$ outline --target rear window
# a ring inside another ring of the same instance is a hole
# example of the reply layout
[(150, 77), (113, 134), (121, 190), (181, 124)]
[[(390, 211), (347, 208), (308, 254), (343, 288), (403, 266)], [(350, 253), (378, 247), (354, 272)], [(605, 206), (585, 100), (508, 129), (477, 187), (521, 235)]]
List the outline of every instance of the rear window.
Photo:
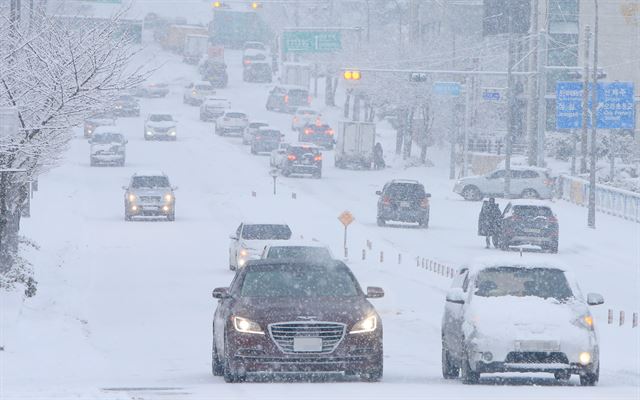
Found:
[(314, 147), (301, 147), (303, 146), (297, 147), (293, 147), (293, 146), (289, 148), (291, 152), (297, 155), (300, 155), (310, 153), (316, 155), (320, 153), (320, 150)]
[(308, 99), (309, 94), (306, 90), (298, 89), (291, 89), (288, 91), (288, 95), (291, 101), (299, 103), (306, 103)]
[(242, 238), (249, 240), (289, 240), (292, 234), (291, 230), (287, 225), (271, 224), (254, 224), (250, 225), (244, 225), (242, 232)]
[(389, 185), (385, 191), (385, 195), (396, 198), (403, 199), (421, 199), (425, 197), (425, 191), (423, 186), (418, 184), (404, 183), (395, 183)]
[(275, 138), (279, 138), (281, 134), (280, 131), (274, 130), (260, 130), (259, 129), (258, 134), (264, 137)]
[(510, 267), (498, 267), (485, 269), (477, 274), (475, 286), (476, 287), (475, 296), (488, 297), (514, 296), (521, 297), (532, 296), (544, 298), (553, 298), (559, 300), (566, 300), (572, 298), (573, 294), (563, 271), (551, 268), (536, 268)]
[(322, 247), (300, 246), (288, 246), (274, 247), (276, 246), (270, 248), (266, 258), (269, 259), (283, 259), (287, 258), (296, 259), (303, 259), (309, 261), (315, 261), (325, 259), (331, 259), (331, 255), (327, 249)]
[(231, 118), (246, 118), (246, 114), (242, 113), (234, 112), (229, 112), (231, 113), (226, 113), (225, 116)]
[(212, 85), (197, 85), (194, 87), (198, 90), (209, 91), (215, 90), (214, 89)]
[(268, 126), (268, 124), (267, 123), (257, 122), (253, 122), (249, 124), (250, 129), (251, 128), (256, 128), (256, 129), (261, 127)]
[(149, 117), (150, 121), (156, 122), (173, 121), (172, 117), (171, 115), (163, 114), (154, 114)]
[(539, 216), (550, 217), (554, 215), (550, 208), (546, 207), (536, 206), (517, 205), (513, 207), (513, 214), (527, 218), (534, 218)]

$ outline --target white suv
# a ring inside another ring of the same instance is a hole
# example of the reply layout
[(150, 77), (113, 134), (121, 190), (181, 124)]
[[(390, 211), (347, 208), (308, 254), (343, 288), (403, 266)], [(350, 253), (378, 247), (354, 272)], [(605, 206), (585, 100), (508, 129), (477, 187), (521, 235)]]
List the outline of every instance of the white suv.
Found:
[(234, 234), (230, 236), (231, 241), (229, 249), (229, 265), (231, 270), (235, 270), (239, 267), (243, 267), (250, 259), (260, 259), (261, 254), (265, 246), (271, 242), (276, 241), (287, 241), (291, 238), (292, 232), (287, 224), (259, 223), (241, 223)]
[(248, 124), (248, 117), (246, 113), (238, 110), (225, 110), (223, 115), (217, 118), (215, 124), (215, 133), (218, 135), (226, 135), (243, 136), (243, 135)]
[(202, 103), (206, 97), (214, 95), (216, 92), (215, 88), (210, 82), (206, 81), (200, 81), (191, 83), (185, 87), (183, 98), (183, 102), (186, 104), (197, 105), (203, 104)]
[(477, 383), (482, 373), (529, 372), (541, 372), (552, 373), (557, 380), (568, 380), (573, 373), (579, 375), (581, 386), (594, 386), (599, 380), (599, 345), (592, 316), (588, 306), (604, 304), (601, 294), (591, 293), (584, 297), (576, 283), (564, 269), (550, 266), (547, 260), (540, 263), (523, 263), (519, 258), (514, 260), (493, 261), (470, 268), (461, 269), (447, 294), (442, 324), (442, 374), (445, 379), (453, 379), (461, 375), (464, 384)]
[[(550, 174), (550, 170), (542, 168), (530, 167), (511, 167), (511, 173), (510, 190), (513, 198), (532, 198), (549, 199), (553, 197), (555, 181)], [(459, 179), (455, 185), (453, 191), (459, 194), (466, 200), (480, 200), (485, 197), (502, 197), (504, 194), (504, 189), (506, 173), (506, 169), (499, 169), (482, 176), (471, 176)]]

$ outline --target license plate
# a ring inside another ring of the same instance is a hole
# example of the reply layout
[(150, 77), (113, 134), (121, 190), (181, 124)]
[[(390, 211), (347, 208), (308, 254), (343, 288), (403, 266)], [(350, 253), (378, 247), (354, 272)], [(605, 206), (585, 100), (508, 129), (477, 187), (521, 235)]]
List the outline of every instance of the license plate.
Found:
[(146, 211), (156, 211), (160, 208), (156, 206), (143, 206), (143, 210)]
[(541, 229), (526, 228), (522, 230), (527, 233), (532, 233), (537, 234), (541, 232)]
[(401, 201), (400, 203), (400, 207), (404, 208), (408, 208), (411, 207), (411, 203), (408, 201)]
[(294, 337), (293, 346), (295, 352), (322, 352), (322, 338), (316, 337)]
[(304, 159), (303, 162), (303, 164), (309, 164), (312, 162), (308, 159)]
[(516, 350), (522, 351), (535, 352), (546, 352), (559, 351), (560, 349), (559, 343), (556, 341), (532, 340), (525, 341), (516, 341), (515, 344)]

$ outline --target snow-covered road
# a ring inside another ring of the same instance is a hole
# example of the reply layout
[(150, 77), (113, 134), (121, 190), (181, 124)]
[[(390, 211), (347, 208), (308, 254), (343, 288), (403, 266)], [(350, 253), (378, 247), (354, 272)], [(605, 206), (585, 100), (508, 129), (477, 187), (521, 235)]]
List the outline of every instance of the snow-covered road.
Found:
[[(479, 203), (465, 202), (452, 193), (445, 156), (437, 151), (431, 155), (436, 167), (403, 169), (397, 166), (381, 171), (347, 171), (335, 169), (330, 151), (325, 154), (323, 179), (278, 178), (278, 196), (273, 196), (267, 157), (250, 155), (239, 139), (214, 137), (212, 124), (198, 121), (198, 108), (182, 105), (182, 86), (197, 78), (195, 67), (183, 65), (177, 57), (159, 52), (154, 62), (165, 63), (157, 74), (171, 83), (172, 93), (165, 99), (142, 100), (142, 113), (168, 111), (179, 120), (178, 142), (144, 142), (142, 135), (142, 118), (124, 118), (117, 121), (129, 138), (125, 168), (89, 168), (88, 144), (78, 133), (62, 166), (43, 177), (32, 208), (32, 218), (24, 222), (23, 232), (43, 247), (32, 255), (40, 288), (37, 296), (22, 303), (15, 296), (2, 294), (2, 344), (6, 350), (0, 354), (0, 398), (263, 398), (501, 398), (640, 398), (640, 330), (606, 325), (606, 308), (631, 311), (640, 310), (640, 225), (598, 214), (598, 230), (585, 228), (586, 210), (564, 202), (551, 204), (560, 220), (560, 254), (547, 256), (573, 266), (585, 291), (602, 292), (607, 303), (594, 311), (600, 331), (602, 364), (600, 385), (592, 388), (578, 387), (576, 379), (562, 385), (543, 375), (530, 380), (517, 376), (504, 380), (488, 377), (477, 386), (464, 386), (458, 381), (444, 381), (440, 374), (440, 322), (448, 279), (416, 267), (414, 257), (426, 257), (454, 266), (499, 250), (485, 250), (476, 230)], [(228, 285), (234, 274), (228, 268), (228, 237), (243, 219), (288, 221), (296, 234), (328, 243), (336, 255), (342, 252), (342, 228), (336, 217), (342, 210), (350, 210), (357, 220), (349, 229), (350, 263), (362, 285), (383, 285), (387, 296), (375, 302), (385, 326), (385, 375), (381, 384), (353, 382), (228, 384), (210, 374), (211, 317), (216, 304), (210, 296), (212, 288)], [(122, 187), (134, 171), (161, 168), (178, 187), (176, 222), (124, 222)], [(396, 227), (378, 228), (375, 223), (376, 191), (390, 178), (420, 179), (432, 194), (430, 228), (426, 230)], [(239, 53), (227, 52), (231, 85), (218, 93), (228, 97), (235, 108), (245, 109), (253, 119), (267, 120), (294, 140), (289, 115), (267, 112), (264, 107), (269, 85), (241, 83)], [(366, 262), (359, 259), (367, 239), (374, 244)], [(337, 125), (339, 108), (323, 110), (332, 124)], [(382, 130), (383, 143), (392, 143), (392, 132)], [(378, 251), (385, 251), (385, 263), (378, 262)]]

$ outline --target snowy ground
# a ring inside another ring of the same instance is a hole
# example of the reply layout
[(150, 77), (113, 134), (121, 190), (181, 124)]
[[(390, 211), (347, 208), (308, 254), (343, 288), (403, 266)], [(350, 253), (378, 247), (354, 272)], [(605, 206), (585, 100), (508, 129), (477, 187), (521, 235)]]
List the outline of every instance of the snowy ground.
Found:
[[(127, 164), (124, 168), (89, 168), (88, 145), (79, 131), (62, 166), (42, 178), (29, 221), (25, 219), (22, 232), (43, 246), (33, 257), (39, 286), (37, 297), (24, 301), (16, 294), (2, 294), (0, 330), (0, 398), (86, 398), (131, 399), (180, 398), (368, 398), (476, 398), (480, 399), (543, 398), (640, 398), (640, 329), (606, 325), (606, 308), (630, 312), (640, 310), (640, 225), (598, 214), (598, 230), (586, 229), (586, 210), (561, 201), (551, 204), (560, 220), (560, 254), (545, 256), (574, 266), (584, 292), (595, 291), (605, 295), (606, 305), (593, 309), (601, 338), (601, 378), (599, 387), (580, 388), (576, 378), (563, 385), (548, 376), (511, 376), (504, 380), (484, 376), (479, 386), (466, 386), (457, 381), (444, 381), (440, 374), (440, 323), (448, 279), (416, 267), (415, 257), (426, 257), (454, 266), (499, 250), (484, 250), (484, 240), (475, 235), (480, 204), (462, 201), (451, 189), (445, 151), (431, 154), (436, 167), (403, 169), (391, 157), (392, 131), (383, 131), (383, 141), (391, 167), (383, 171), (346, 171), (334, 169), (331, 152), (326, 152), (323, 179), (278, 178), (278, 196), (273, 197), (267, 157), (252, 156), (239, 139), (214, 137), (211, 123), (198, 122), (198, 108), (182, 105), (182, 86), (197, 77), (194, 67), (183, 65), (176, 56), (159, 53), (153, 62), (166, 63), (157, 74), (171, 82), (172, 92), (166, 99), (142, 100), (142, 112), (171, 111), (179, 120), (178, 142), (144, 142), (142, 135), (142, 118), (124, 118), (117, 121), (129, 137)], [(362, 285), (383, 285), (387, 296), (374, 302), (383, 318), (385, 333), (385, 375), (381, 384), (336, 381), (320, 382), (226, 384), (210, 374), (211, 317), (216, 304), (210, 296), (212, 288), (228, 285), (234, 274), (228, 269), (228, 237), (243, 219), (287, 220), (297, 234), (329, 243), (335, 254), (341, 254), (342, 228), (335, 217), (344, 210), (350, 210), (357, 219), (349, 229), (350, 263)], [(124, 222), (122, 187), (135, 170), (163, 169), (178, 189), (176, 222)], [(421, 180), (432, 194), (431, 225), (428, 230), (395, 227), (379, 228), (375, 224), (376, 191), (391, 178), (413, 178)], [(269, 85), (241, 83), (239, 54), (229, 52), (230, 87), (220, 92), (255, 119), (266, 119), (293, 139), (289, 115), (266, 112), (264, 106)], [(365, 262), (359, 258), (367, 240), (374, 245)], [(324, 110), (335, 127), (339, 108)], [(385, 251), (385, 263), (378, 261), (378, 252)]]

